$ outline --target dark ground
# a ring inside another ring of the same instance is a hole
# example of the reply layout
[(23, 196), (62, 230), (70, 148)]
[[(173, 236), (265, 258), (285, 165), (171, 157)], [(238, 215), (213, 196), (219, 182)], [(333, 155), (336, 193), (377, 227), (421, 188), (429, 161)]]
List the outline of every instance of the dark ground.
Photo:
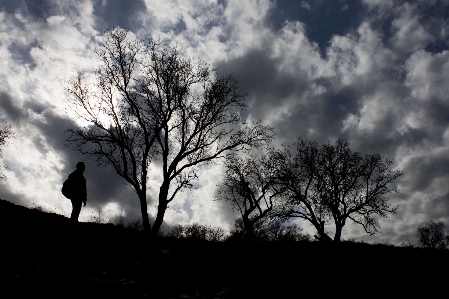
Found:
[(353, 243), (330, 244), (317, 242), (266, 243), (228, 242), (214, 243), (205, 241), (166, 239), (148, 240), (142, 232), (116, 227), (111, 224), (80, 223), (73, 227), (66, 217), (28, 209), (0, 199), (0, 255), (0, 298), (95, 298), (312, 298), (334, 297), (339, 298), (431, 298), (438, 295), (444, 298), (449, 295), (449, 250), (433, 250)]

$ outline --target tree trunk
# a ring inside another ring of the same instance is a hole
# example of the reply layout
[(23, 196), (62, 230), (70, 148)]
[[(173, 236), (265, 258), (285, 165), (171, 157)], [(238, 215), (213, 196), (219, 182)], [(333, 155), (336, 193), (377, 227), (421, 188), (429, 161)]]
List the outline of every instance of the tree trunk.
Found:
[(164, 181), (160, 188), (158, 209), (156, 219), (153, 225), (152, 232), (153, 237), (154, 236), (158, 236), (157, 235), (163, 222), (164, 215), (167, 208), (167, 201), (169, 185), (165, 182)]
[(335, 221), (336, 233), (335, 231), (334, 240), (332, 241), (336, 242), (340, 242), (341, 240), (341, 238), (342, 230), (345, 225), (345, 218), (342, 219), (344, 220), (339, 220)]
[(322, 241), (330, 242), (333, 241), (331, 237), (330, 237), (325, 233), (319, 233), (318, 237), (317, 235), (314, 236), (317, 240)]
[(341, 235), (343, 226), (337, 224), (336, 227), (336, 229), (333, 241), (336, 242), (340, 242), (341, 238)]
[(253, 240), (255, 239), (255, 236), (253, 224), (248, 218), (248, 216), (244, 217), (243, 216), (243, 221), (246, 237), (247, 239), (252, 241)]
[(312, 222), (312, 223), (315, 227), (318, 233), (318, 237), (317, 235), (314, 236), (317, 240), (322, 241), (332, 241), (332, 238), (327, 235), (324, 230), (324, 221), (323, 221), (319, 223), (317, 222)]
[(149, 221), (148, 211), (147, 210), (146, 193), (147, 192), (143, 191), (139, 194), (140, 205), (141, 209), (142, 219), (144, 230), (146, 232), (151, 232), (151, 227)]
[(253, 241), (255, 239), (255, 235), (254, 230), (252, 226), (247, 226), (249, 227), (245, 227), (245, 229), (247, 237), (248, 240)]

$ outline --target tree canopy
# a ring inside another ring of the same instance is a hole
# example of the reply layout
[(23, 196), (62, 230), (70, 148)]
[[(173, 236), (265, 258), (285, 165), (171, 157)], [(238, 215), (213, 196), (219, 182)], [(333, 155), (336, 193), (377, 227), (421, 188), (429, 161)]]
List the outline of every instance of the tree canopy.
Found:
[(248, 155), (245, 157), (232, 156), (225, 160), (224, 167), (224, 177), (216, 192), (215, 197), (218, 200), (228, 201), (241, 218), (243, 228), (248, 239), (254, 239), (256, 236), (256, 230), (262, 225), (271, 220), (274, 211), (280, 200), (285, 188), (277, 182), (275, 163), (276, 165), (275, 152), (271, 151), (261, 157), (254, 155)]
[(441, 249), (445, 249), (449, 244), (449, 234), (445, 234), (444, 230), (446, 225), (441, 221), (436, 222), (431, 220), (423, 225), (420, 225), (417, 229), (417, 233), (418, 243), (420, 247), (426, 248)]
[[(151, 40), (147, 43), (132, 37), (130, 33), (124, 29), (116, 28), (105, 32), (105, 40), (96, 52), (101, 64), (97, 70), (81, 74), (66, 85), (66, 90), (69, 94), (68, 103), (83, 126), (69, 131), (67, 142), (80, 152), (94, 158), (99, 164), (110, 165), (132, 186), (138, 196), (145, 230), (157, 234), (163, 221), (164, 215), (169, 203), (174, 199), (179, 191), (192, 186), (191, 182), (198, 177), (198, 166), (224, 157), (229, 150), (236, 151), (251, 147), (256, 147), (269, 141), (272, 137), (271, 129), (259, 123), (245, 122), (241, 114), (246, 107), (245, 94), (239, 91), (237, 80), (231, 75), (223, 75), (203, 62), (184, 57), (177, 47)], [(158, 208), (155, 222), (150, 226), (147, 208), (147, 195), (149, 167), (156, 160), (161, 161), (162, 167), (158, 169), (162, 182), (159, 188)]]
[(333, 241), (340, 241), (342, 230), (348, 219), (363, 227), (366, 232), (371, 235), (378, 232), (379, 226), (377, 217), (386, 218), (397, 211), (397, 206), (390, 206), (388, 194), (397, 191), (392, 185), (394, 181), (404, 174), (399, 170), (391, 170), (392, 161), (383, 158), (378, 154), (369, 154), (363, 155), (350, 149), (348, 143), (342, 140), (338, 140), (333, 144), (329, 143), (320, 146), (315, 142), (299, 139), (296, 145), (296, 154), (292, 155), (290, 149), (286, 148), (279, 153), (284, 157), (285, 162), (279, 164), (279, 175), (280, 181), (288, 190), (283, 207), (278, 213), (286, 218), (293, 217), (299, 217), (311, 223), (317, 230), (317, 238), (323, 240), (333, 240), (324, 229), (328, 222), (333, 222), (335, 232)]

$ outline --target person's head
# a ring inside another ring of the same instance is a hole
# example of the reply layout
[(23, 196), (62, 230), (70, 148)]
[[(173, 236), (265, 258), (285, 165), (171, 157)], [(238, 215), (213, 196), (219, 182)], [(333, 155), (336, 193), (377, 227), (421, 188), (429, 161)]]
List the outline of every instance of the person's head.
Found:
[(85, 168), (85, 166), (84, 162), (78, 162), (76, 165), (77, 170), (82, 171), (80, 172), (84, 172)]

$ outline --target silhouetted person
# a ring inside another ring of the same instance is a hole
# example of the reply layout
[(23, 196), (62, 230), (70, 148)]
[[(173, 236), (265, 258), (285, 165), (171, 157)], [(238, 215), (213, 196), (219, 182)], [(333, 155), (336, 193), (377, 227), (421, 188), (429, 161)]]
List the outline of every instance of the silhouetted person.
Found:
[(83, 162), (79, 162), (76, 166), (77, 169), (69, 175), (69, 179), (71, 180), (72, 192), (70, 199), (72, 203), (72, 209), (71, 220), (74, 222), (78, 222), (78, 219), (83, 202), (86, 207), (87, 195), (86, 180), (83, 175), (83, 173), (85, 170), (85, 165)]

